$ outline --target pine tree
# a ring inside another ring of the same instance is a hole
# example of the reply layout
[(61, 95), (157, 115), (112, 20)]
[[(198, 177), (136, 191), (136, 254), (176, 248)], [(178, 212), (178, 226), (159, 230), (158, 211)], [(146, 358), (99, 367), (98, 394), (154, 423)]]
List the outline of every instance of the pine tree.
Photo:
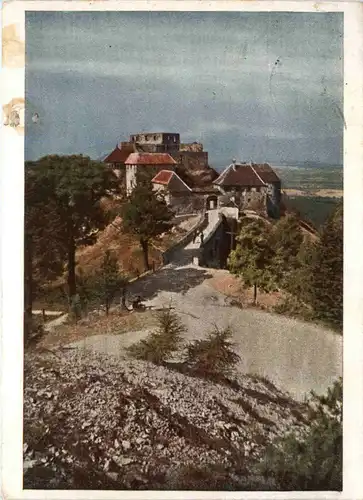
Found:
[[(119, 192), (119, 181), (113, 172), (104, 164), (80, 155), (65, 156), (51, 155), (27, 165), (29, 176), (36, 187), (37, 196), (29, 198), (29, 209), (35, 208), (30, 204), (35, 203), (41, 217), (32, 217), (30, 231), (43, 231), (48, 237), (49, 248), (57, 252), (60, 260), (65, 257), (67, 268), (67, 276), (69, 298), (76, 294), (75, 256), (77, 246), (93, 244), (96, 240), (97, 231), (104, 228), (110, 220), (109, 214), (102, 207), (101, 202), (103, 198), (111, 196)], [(49, 206), (53, 207), (50, 218), (48, 210)]]
[(293, 295), (306, 305), (311, 302), (313, 262), (315, 262), (317, 250), (317, 245), (314, 241), (306, 240), (301, 243), (299, 251), (294, 262), (294, 268), (289, 273), (285, 282), (286, 291)]
[(233, 367), (240, 359), (239, 355), (233, 351), (234, 346), (231, 340), (233, 331), (228, 327), (221, 331), (217, 327), (204, 339), (195, 340), (187, 346), (186, 363), (193, 373), (201, 375), (205, 377), (218, 377), (230, 375)]
[(228, 260), (228, 266), (231, 272), (243, 279), (245, 286), (249, 287), (254, 286), (254, 305), (257, 301), (257, 289), (267, 292), (276, 289), (276, 284), (272, 267), (274, 254), (270, 240), (270, 229), (268, 225), (261, 220), (251, 220), (247, 219), (243, 223), (237, 241), (237, 245), (236, 249), (232, 251)]
[(343, 394), (342, 379), (338, 379), (328, 391), (326, 396), (318, 396), (313, 393), (309, 399), (310, 408), (308, 420), (308, 427), (301, 431), (293, 431), (282, 437), (276, 439), (268, 446), (264, 455), (259, 463), (253, 467), (257, 476), (262, 476), (271, 480), (275, 490), (323, 490), (342, 490), (342, 443), (343, 439), (342, 416), (342, 402)]
[(96, 285), (98, 292), (98, 296), (105, 305), (106, 313), (108, 315), (110, 307), (117, 293), (122, 291), (122, 289), (126, 286), (127, 280), (126, 276), (121, 273), (116, 255), (109, 250), (106, 250), (100, 269), (96, 277)]
[(128, 202), (123, 205), (121, 212), (122, 224), (124, 231), (134, 235), (139, 239), (140, 245), (143, 253), (145, 269), (150, 269), (148, 255), (149, 245), (150, 241), (171, 228), (171, 222), (172, 214), (162, 196), (154, 192), (151, 180), (148, 175), (137, 174), (137, 184), (128, 198)]
[(316, 249), (316, 256), (312, 264), (312, 269), (311, 276), (312, 280), (311, 293), (311, 304), (315, 312), (317, 317), (329, 321), (341, 328), (343, 321), (343, 203), (341, 202), (327, 221), (322, 230), (321, 237)]
[(271, 236), (271, 243), (274, 249), (273, 270), (276, 280), (280, 287), (286, 288), (298, 266), (298, 257), (303, 241), (303, 235), (300, 227), (299, 220), (295, 215), (289, 214), (278, 221), (274, 227)]
[(143, 339), (137, 343), (132, 345), (127, 349), (130, 355), (135, 358), (151, 362), (157, 364), (162, 364), (172, 357), (175, 352), (180, 348), (182, 341), (182, 337), (186, 330), (185, 327), (176, 313), (169, 306), (169, 308), (161, 312), (158, 319), (158, 328), (145, 339)]
[(47, 185), (39, 180), (35, 166), (35, 162), (25, 162), (25, 189), (24, 195), (25, 199), (24, 214), (24, 340), (26, 344), (32, 329), (32, 304), (41, 283), (54, 279), (63, 273), (65, 260), (65, 253), (56, 241), (59, 236), (59, 217), (54, 199), (49, 197)]

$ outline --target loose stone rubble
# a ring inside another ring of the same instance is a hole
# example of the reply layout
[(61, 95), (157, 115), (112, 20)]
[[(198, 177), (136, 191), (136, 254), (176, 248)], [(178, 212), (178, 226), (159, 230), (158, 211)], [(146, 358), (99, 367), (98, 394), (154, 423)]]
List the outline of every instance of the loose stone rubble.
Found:
[(68, 350), (51, 353), (28, 352), (25, 357), (24, 414), (24, 488), (137, 489), (178, 489), (186, 486), (180, 478), (183, 474), (192, 475), (194, 470), (221, 470), (231, 488), (241, 486), (238, 477), (248, 474), (249, 465), (263, 455), (267, 444), (274, 438), (294, 429), (303, 432), (306, 427), (307, 406), (296, 402), (268, 382), (255, 377), (236, 375), (233, 385), (228, 386), (197, 378), (193, 378), (170, 369), (131, 359), (103, 355), (84, 350)]

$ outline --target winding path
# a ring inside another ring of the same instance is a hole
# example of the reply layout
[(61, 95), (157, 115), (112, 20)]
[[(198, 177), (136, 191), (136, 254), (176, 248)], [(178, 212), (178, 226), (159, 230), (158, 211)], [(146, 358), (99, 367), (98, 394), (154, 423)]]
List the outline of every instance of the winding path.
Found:
[[(242, 359), (236, 369), (246, 372), (266, 376), (283, 389), (289, 392), (297, 399), (302, 399), (311, 389), (321, 394), (342, 372), (342, 337), (329, 330), (316, 325), (253, 309), (243, 309), (226, 305), (226, 296), (210, 286), (209, 279), (216, 275), (222, 275), (227, 271), (206, 269), (191, 265), (181, 266), (176, 264), (166, 266), (155, 274), (146, 276), (132, 285), (130, 292), (142, 295), (146, 305), (158, 307), (167, 307), (171, 302), (187, 327), (186, 340), (192, 340), (203, 337), (217, 325), (220, 328), (231, 327), (234, 333), (235, 349)], [(124, 356), (124, 348), (147, 336), (148, 330), (114, 336), (101, 335), (90, 337), (72, 345)]]

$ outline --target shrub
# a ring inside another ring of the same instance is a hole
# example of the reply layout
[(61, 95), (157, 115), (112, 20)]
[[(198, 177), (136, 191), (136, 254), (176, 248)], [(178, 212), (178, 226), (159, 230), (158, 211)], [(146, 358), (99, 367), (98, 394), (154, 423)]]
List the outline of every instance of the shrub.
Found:
[(268, 448), (264, 459), (257, 467), (258, 471), (275, 483), (276, 490), (342, 490), (342, 381), (338, 380), (328, 392), (328, 396), (318, 397), (314, 395), (314, 400), (310, 402), (311, 406), (310, 423), (309, 429), (304, 434), (291, 433), (275, 442)]
[(158, 319), (158, 326), (156, 331), (152, 333), (145, 339), (135, 344), (131, 345), (128, 349), (129, 354), (134, 358), (152, 362), (156, 364), (163, 364), (166, 360), (170, 359), (175, 352), (179, 349), (182, 341), (182, 336), (185, 331), (185, 327), (181, 322), (177, 314), (172, 311), (171, 306), (168, 309), (161, 312)]
[(127, 277), (122, 272), (119, 267), (117, 256), (109, 250), (106, 250), (102, 261), (99, 267), (90, 274), (85, 274), (82, 269), (78, 269), (77, 282), (77, 288), (80, 298), (82, 312), (87, 313), (89, 307), (96, 306), (104, 306), (106, 314), (108, 314), (113, 301), (118, 293), (122, 294), (122, 290), (127, 286)]
[(230, 341), (232, 334), (231, 328), (227, 328), (221, 331), (216, 326), (214, 331), (210, 333), (206, 339), (198, 340), (191, 343), (187, 346), (187, 356), (186, 363), (192, 373), (204, 376), (208, 378), (213, 378), (223, 376), (228, 376), (232, 367), (241, 359), (233, 350), (233, 345)]
[(314, 315), (312, 309), (303, 302), (297, 297), (292, 295), (288, 295), (280, 302), (273, 308), (274, 312), (297, 318), (301, 318), (307, 321), (312, 320)]

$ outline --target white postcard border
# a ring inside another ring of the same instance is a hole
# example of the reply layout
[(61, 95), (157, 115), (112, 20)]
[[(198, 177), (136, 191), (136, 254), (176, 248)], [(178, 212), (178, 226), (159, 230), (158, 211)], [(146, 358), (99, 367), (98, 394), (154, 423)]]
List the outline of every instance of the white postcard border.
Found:
[[(18, 40), (24, 47), (25, 33), (24, 19), (26, 10), (119, 11), (167, 10), (186, 11), (225, 11), (344, 12), (344, 114), (346, 126), (344, 137), (344, 369), (344, 474), (343, 493), (324, 492), (198, 492), (136, 491), (82, 491), (22, 490), (22, 394), (23, 342), (22, 338), (23, 308), (23, 205), (24, 135), (9, 126), (1, 126), (0, 178), (1, 238), (1, 321), (2, 330), (1, 359), (1, 495), (7, 499), (111, 499), (122, 498), (145, 499), (214, 499), (221, 498), (328, 499), (343, 498), (349, 500), (363, 498), (363, 295), (363, 60), (363, 5), (359, 2), (266, 1), (143, 1), (43, 1), (16, 1), (6, 3), (3, 9), (3, 27), (12, 24), (16, 25)], [(17, 67), (3, 66), (1, 78), (1, 101), (2, 107), (14, 98), (24, 98), (24, 66)]]

